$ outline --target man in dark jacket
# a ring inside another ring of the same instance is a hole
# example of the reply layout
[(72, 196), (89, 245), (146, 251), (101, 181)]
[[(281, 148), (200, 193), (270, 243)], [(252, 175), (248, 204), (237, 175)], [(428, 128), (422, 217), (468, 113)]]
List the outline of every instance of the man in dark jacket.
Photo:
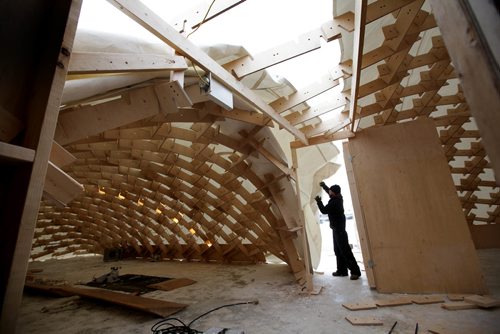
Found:
[(333, 238), (334, 250), (337, 261), (337, 270), (331, 275), (336, 276), (348, 276), (348, 268), (351, 273), (350, 280), (357, 280), (361, 275), (360, 269), (355, 259), (349, 244), (347, 233), (345, 229), (346, 219), (344, 213), (343, 202), (343, 198), (341, 194), (341, 189), (339, 185), (333, 185), (329, 189), (323, 181), (319, 185), (329, 194), (330, 198), (328, 205), (324, 206), (319, 195), (315, 197), (319, 210), (324, 214), (328, 214), (330, 223), (330, 227), (333, 231)]

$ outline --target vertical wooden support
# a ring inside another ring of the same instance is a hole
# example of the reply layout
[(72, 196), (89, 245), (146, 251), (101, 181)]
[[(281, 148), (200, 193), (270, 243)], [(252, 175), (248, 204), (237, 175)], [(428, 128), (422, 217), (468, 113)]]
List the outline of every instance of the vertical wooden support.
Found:
[(349, 117), (351, 121), (351, 125), (350, 127), (351, 131), (355, 131), (355, 119), (357, 111), (357, 102), (361, 71), (361, 61), (363, 53), (364, 38), (365, 32), (365, 25), (367, 9), (367, 0), (355, 0), (355, 24), (353, 49), (353, 53), (352, 57), (353, 61), (352, 66), (351, 91), (351, 96), (349, 113)]
[(308, 292), (312, 293), (314, 289), (312, 278), (312, 274), (313, 270), (311, 264), (310, 257), (309, 248), (305, 223), (305, 219), (304, 214), (302, 208), (298, 175), (297, 171), (298, 167), (297, 150), (292, 147), (292, 168), (295, 173), (296, 177), (296, 183), (297, 204), (299, 213), (298, 218), (300, 223), (303, 246), (303, 252), (305, 268), (305, 273), (306, 287)]
[(457, 1), (447, 1), (431, 0), (430, 3), (447, 49), (461, 83), (470, 111), (476, 122), (482, 137), (482, 142), (490, 159), (495, 175), (497, 185), (500, 184), (500, 151), (497, 146), (500, 141), (500, 131), (497, 130), (500, 123), (500, 99), (498, 63), (491, 53), (499, 55), (498, 45), (489, 45), (484, 37), (485, 33), (498, 34), (498, 31), (482, 31), (486, 29), (494, 29), (495, 25), (499, 18), (498, 12), (492, 3), (490, 4), (486, 1), (481, 1), (474, 5), (491, 7), (487, 11), (493, 15), (493, 19), (481, 22), (476, 20), (474, 14), (470, 12), (467, 0)]
[(349, 151), (349, 147), (347, 142), (343, 142), (343, 150), (345, 166), (351, 193), (352, 203), (355, 215), (355, 219), (359, 237), (366, 274), (370, 288), (376, 288), (375, 277), (373, 271), (373, 262), (371, 254), (371, 248), (368, 236), (366, 230), (364, 213), (363, 212), (359, 198), (352, 162), (352, 157)]
[(1, 333), (14, 333), (21, 300), (34, 231), (55, 130), (66, 75), (81, 6), (81, 0), (56, 0), (48, 2), (35, 0), (28, 0), (21, 6), (13, 2), (7, 2), (0, 12), (0, 20), (2, 24), (0, 43), (9, 47), (3, 48), (0, 66), (0, 104), (5, 111), (24, 122), (24, 131), (9, 143), (21, 150), (29, 149), (35, 152), (33, 161), (14, 161), (10, 155), (0, 155), (0, 226), (2, 230), (0, 237), (0, 257), (1, 261), (0, 290)]

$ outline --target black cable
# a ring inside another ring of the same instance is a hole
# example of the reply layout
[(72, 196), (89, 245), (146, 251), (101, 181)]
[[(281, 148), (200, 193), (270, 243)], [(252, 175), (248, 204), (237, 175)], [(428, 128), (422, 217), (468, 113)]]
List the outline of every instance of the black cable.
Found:
[[(154, 324), (151, 328), (152, 334), (193, 334), (204, 333), (202, 332), (191, 328), (191, 325), (197, 320), (210, 313), (222, 308), (239, 305), (250, 304), (258, 304), (257, 300), (254, 301), (244, 302), (223, 305), (204, 313), (193, 320), (187, 325), (182, 321), (180, 319), (171, 317), (163, 319)], [(176, 325), (168, 321), (177, 321), (182, 325)], [(164, 327), (168, 325), (170, 327)]]

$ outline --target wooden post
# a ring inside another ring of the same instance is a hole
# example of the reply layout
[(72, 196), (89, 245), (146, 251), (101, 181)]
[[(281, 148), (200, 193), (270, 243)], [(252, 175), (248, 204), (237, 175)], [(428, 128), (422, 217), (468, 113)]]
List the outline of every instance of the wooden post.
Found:
[[(21, 6), (13, 2), (7, 2), (0, 14), (0, 20), (3, 24), (0, 42), (8, 47), (3, 49), (0, 67), (2, 77), (0, 81), (0, 104), (4, 110), (18, 120), (22, 120), (24, 131), (9, 143), (18, 151), (33, 150), (35, 154), (32, 161), (20, 160), (2, 152), (0, 156), (0, 222), (2, 229), (0, 240), (0, 257), (1, 261), (0, 288), (1, 314), (0, 333), (14, 333), (21, 300), (34, 231), (57, 120), (61, 98), (81, 5), (81, 0), (56, 0), (48, 2), (33, 0), (28, 0)], [(22, 30), (18, 25), (22, 21)]]
[(300, 189), (298, 175), (297, 171), (298, 167), (297, 150), (292, 148), (292, 168), (294, 171), (296, 176), (296, 180), (295, 182), (296, 186), (298, 213), (299, 213), (298, 218), (300, 223), (303, 246), (303, 253), (305, 268), (305, 272), (306, 288), (309, 293), (313, 293), (314, 288), (312, 278), (312, 274), (313, 270), (311, 265), (307, 235), (305, 223), (305, 218), (303, 213), (301, 201), (300, 196)]

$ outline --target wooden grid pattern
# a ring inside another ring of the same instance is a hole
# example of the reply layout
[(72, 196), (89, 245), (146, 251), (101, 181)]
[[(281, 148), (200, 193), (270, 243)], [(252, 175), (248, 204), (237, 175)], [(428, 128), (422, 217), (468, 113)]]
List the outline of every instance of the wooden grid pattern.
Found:
[[(258, 73), (278, 62), (268, 54), (280, 54), (280, 62), (317, 49), (320, 37), (327, 41), (352, 39), (355, 15), (351, 10), (341, 14), (305, 35), (310, 44), (291, 41), (251, 58), (244, 56), (220, 67), (164, 26), (149, 26), (148, 29), (178, 51), (189, 51), (188, 57), (208, 72), (214, 73), (240, 99), (251, 104), (255, 110), (243, 110), (236, 107), (229, 111), (197, 96), (193, 105), (182, 111), (169, 104), (169, 96), (165, 96), (167, 83), (157, 80), (79, 101), (72, 108), (62, 111), (59, 121), (74, 127), (79, 120), (71, 122), (70, 111), (84, 112), (98, 120), (99, 131), (80, 134), (61, 131), (55, 137), (78, 160), (64, 170), (85, 186), (85, 192), (64, 209), (43, 202), (32, 248), (34, 259), (47, 254), (62, 255), (69, 253), (100, 253), (109, 248), (125, 248), (137, 256), (204, 260), (261, 262), (268, 253), (287, 262), (295, 273), (303, 272), (303, 263), (298, 260), (294, 243), (298, 226), (285, 221), (269, 187), (294, 178), (295, 172), (288, 162), (276, 158), (256, 135), (274, 120), (298, 139), (290, 144), (293, 149), (349, 137), (370, 126), (382, 126), (426, 117), (434, 120), (469, 224), (490, 224), (498, 221), (500, 192), (494, 181), (491, 167), (453, 66), (432, 14), (424, 0), (379, 0), (368, 4), (362, 24), (378, 24), (378, 19), (391, 22), (378, 30), (384, 37), (381, 44), (362, 53), (355, 107), (350, 105), (350, 80), (354, 80), (354, 60), (348, 59), (333, 67), (315, 84), (285, 96), (272, 89), (267, 90), (270, 102), (256, 101), (253, 93), (237, 81), (252, 73)], [(311, 108), (306, 101), (338, 86), (342, 80), (346, 83), (343, 91), (319, 107)], [(274, 173), (259, 176), (253, 169), (251, 160), (256, 156), (274, 166)], [(227, 120), (246, 125), (235, 135), (221, 133), (219, 125)], [(120, 99), (91, 107), (77, 105), (118, 95)], [(120, 124), (99, 121), (111, 116), (120, 111), (123, 117)], [(141, 5), (122, 0), (116, 0), (132, 10)], [(356, 109), (354, 125), (346, 112), (350, 109)], [(430, 40), (430, 49), (421, 51), (422, 40)], [(335, 113), (329, 121), (322, 121), (320, 115)], [(150, 24), (143, 17), (142, 26)], [(262, 90), (257, 84), (252, 89)]]
[(213, 260), (223, 262), (239, 261), (262, 262), (265, 254), (273, 254), (284, 261), (288, 261), (276, 228), (280, 225), (280, 217), (273, 209), (266, 186), (245, 161), (244, 154), (217, 142), (230, 140), (211, 126), (203, 128), (200, 124), (195, 124), (189, 129), (174, 126), (168, 122), (155, 126), (135, 127), (106, 131), (102, 135), (68, 146), (69, 151), (77, 157), (77, 161), (68, 169), (68, 173), (85, 186), (85, 193), (73, 201), (69, 207), (61, 209), (45, 204), (41, 209), (33, 248), (41, 250), (33, 254), (35, 258), (51, 253), (55, 255), (84, 251), (102, 253), (104, 249), (127, 248), (137, 256), (179, 259)]

